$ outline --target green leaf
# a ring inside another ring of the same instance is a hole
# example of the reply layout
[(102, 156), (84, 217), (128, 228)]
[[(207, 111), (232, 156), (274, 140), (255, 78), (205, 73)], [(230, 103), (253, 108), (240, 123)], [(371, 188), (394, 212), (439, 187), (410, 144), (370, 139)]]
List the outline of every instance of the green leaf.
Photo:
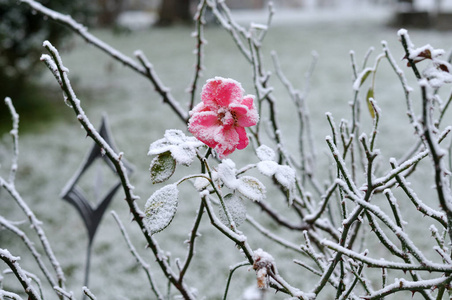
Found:
[(169, 151), (157, 155), (158, 156), (153, 159), (150, 165), (150, 173), (151, 179), (153, 183), (161, 183), (167, 180), (172, 176), (175, 171), (176, 166), (176, 162)]
[[(224, 197), (223, 201), (229, 212), (236, 226), (240, 226), (246, 219), (246, 206), (241, 198), (233, 194), (229, 194)], [(220, 219), (225, 225), (230, 226), (224, 210), (220, 207), (219, 214)]]
[(237, 188), (237, 191), (245, 197), (251, 200), (255, 201), (259, 201), (265, 199), (266, 188), (265, 187), (259, 180), (253, 177), (249, 176), (244, 176), (239, 178), (239, 184)]
[(374, 119), (375, 117), (375, 112), (372, 103), (370, 101), (371, 98), (374, 99), (374, 90), (372, 87), (368, 90), (366, 98), (368, 109), (370, 113), (372, 118)]
[(375, 71), (371, 68), (366, 68), (360, 75), (361, 77), (359, 87), (363, 86), (362, 85), (371, 73)]
[(145, 205), (145, 214), (144, 223), (146, 228), (149, 232), (152, 235), (163, 230), (170, 224), (176, 213), (178, 204), (178, 193), (177, 184), (170, 184), (160, 189), (155, 192), (151, 196), (147, 201)]

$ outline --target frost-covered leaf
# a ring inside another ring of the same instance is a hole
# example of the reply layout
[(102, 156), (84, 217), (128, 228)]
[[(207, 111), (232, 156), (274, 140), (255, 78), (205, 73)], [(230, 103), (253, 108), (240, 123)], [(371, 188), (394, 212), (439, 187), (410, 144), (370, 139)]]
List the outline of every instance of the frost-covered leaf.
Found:
[(260, 201), (264, 199), (265, 199), (266, 188), (265, 187), (259, 180), (253, 177), (249, 176), (244, 176), (239, 178), (238, 183), (237, 191), (239, 192), (245, 197), (251, 200), (256, 201)]
[(275, 152), (269, 147), (265, 145), (261, 145), (260, 147), (256, 149), (256, 153), (258, 157), (261, 161), (273, 161), (275, 158)]
[(155, 192), (151, 196), (147, 201), (145, 205), (145, 214), (144, 223), (147, 229), (151, 235), (161, 231), (167, 227), (170, 223), (174, 217), (177, 210), (178, 202), (178, 190), (176, 184), (170, 184), (160, 189)]
[(196, 156), (196, 151), (194, 148), (183, 145), (177, 145), (179, 146), (175, 146), (171, 147), (170, 151), (172, 156), (176, 161), (179, 164), (189, 166), (193, 161)]
[(181, 130), (171, 129), (166, 131), (163, 138), (156, 141), (151, 144), (149, 150), (148, 155), (157, 155), (169, 151), (178, 164), (189, 165), (191, 164), (196, 156), (196, 148), (203, 146), (204, 144), (193, 137), (186, 137), (184, 133)]
[(294, 169), (289, 166), (285, 165), (280, 165), (282, 166), (279, 166), (275, 174), (275, 178), (281, 185), (287, 189), (288, 193), (289, 201), (289, 205), (291, 205), (294, 197), (294, 193), (296, 180), (296, 173)]
[(452, 82), (452, 74), (449, 73), (449, 70), (452, 69), (452, 66), (446, 62), (443, 62), (438, 60), (431, 66), (427, 68), (423, 71), (423, 76), (428, 79), (428, 81), (433, 88), (439, 88), (445, 84), (450, 83)]
[(151, 179), (153, 183), (161, 183), (165, 181), (170, 178), (173, 174), (175, 170), (176, 166), (176, 162), (171, 155), (169, 151), (160, 154), (151, 161), (150, 168), (150, 173)]
[(281, 184), (281, 185), (290, 190), (290, 189), (294, 188), (296, 180), (296, 173), (294, 169), (289, 166), (283, 165), (282, 165), (277, 168), (275, 175), (276, 180)]
[[(246, 206), (241, 198), (233, 194), (229, 194), (224, 197), (223, 201), (229, 212), (236, 226), (240, 226), (245, 221), (246, 217)], [(220, 206), (219, 214), (219, 218), (224, 224), (228, 226), (230, 225), (225, 214), (224, 210)]]
[(231, 189), (236, 189), (238, 184), (238, 181), (236, 177), (236, 173), (235, 164), (232, 160), (228, 159), (226, 159), (222, 161), (222, 162), (218, 167), (218, 174), (220, 179), (221, 179), (225, 186)]
[(176, 145), (180, 144), (184, 142), (186, 138), (185, 134), (180, 130), (174, 129), (168, 129), (170, 130), (166, 130), (164, 136), (166, 139), (170, 144)]
[(156, 155), (165, 152), (169, 151), (171, 148), (171, 144), (164, 138), (163, 138), (156, 141), (151, 144), (148, 153), (148, 155)]
[(373, 68), (366, 68), (359, 74), (353, 85), (353, 89), (357, 91), (362, 85), (371, 73), (375, 71), (374, 70)]
[(267, 160), (266, 161), (262, 161), (257, 164), (257, 167), (260, 172), (264, 175), (269, 176), (269, 177), (274, 175), (276, 172), (279, 166), (277, 162)]

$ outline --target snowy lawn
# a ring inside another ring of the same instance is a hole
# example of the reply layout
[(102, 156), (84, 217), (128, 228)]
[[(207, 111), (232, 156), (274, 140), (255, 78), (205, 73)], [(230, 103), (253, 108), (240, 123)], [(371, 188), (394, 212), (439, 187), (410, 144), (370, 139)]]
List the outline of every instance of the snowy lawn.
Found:
[[(376, 55), (381, 53), (381, 41), (386, 40), (390, 50), (409, 79), (413, 80), (414, 76), (401, 60), (403, 50), (398, 40), (397, 29), (385, 27), (382, 21), (359, 19), (332, 21), (325, 20), (276, 25), (270, 29), (264, 45), (266, 69), (274, 71), (269, 52), (277, 52), (283, 71), (296, 88), (304, 88), (305, 74), (312, 61), (311, 51), (316, 51), (319, 57), (313, 76), (307, 101), (310, 111), (317, 152), (320, 178), (327, 179), (325, 170), (332, 164), (324, 136), (331, 134), (324, 112), (331, 112), (336, 121), (350, 117), (349, 103), (353, 98), (350, 50), (355, 50), (357, 64), (361, 66), (363, 58), (370, 46), (376, 48), (367, 65), (373, 66)], [(148, 171), (151, 158), (146, 155), (150, 143), (162, 137), (165, 129), (173, 128), (186, 131), (186, 126), (162, 102), (149, 83), (75, 36), (72, 52), (61, 51), (64, 64), (70, 71), (69, 76), (87, 114), (93, 124), (99, 124), (103, 113), (107, 113), (116, 144), (135, 168), (132, 180), (137, 195), (143, 196), (138, 202), (142, 209), (147, 198), (162, 185), (151, 185)], [(67, 276), (67, 287), (79, 297), (83, 279), (86, 238), (84, 226), (73, 208), (58, 196), (92, 144), (74, 117), (49, 125), (46, 129), (21, 136), (17, 188), (42, 221)], [(191, 37), (192, 28), (175, 27), (116, 35), (108, 31), (94, 31), (93, 33), (130, 57), (139, 48), (149, 57), (161, 79), (183, 106), (188, 102), (189, 96), (185, 91), (191, 81), (193, 74), (195, 40)], [(107, 213), (95, 237), (90, 288), (101, 299), (144, 299), (151, 294), (146, 278), (131, 255), (111, 215)], [(382, 169), (387, 169), (389, 157), (400, 158), (416, 139), (408, 122), (403, 91), (397, 77), (387, 62), (383, 60), (377, 75), (375, 97), (382, 111), (380, 134), (376, 144), (383, 154), (379, 161)], [(205, 219), (200, 230), (202, 237), (198, 240), (196, 261), (188, 276), (197, 282), (188, 282), (199, 289), (199, 293), (209, 299), (219, 299), (223, 293), (229, 266), (243, 260), (234, 245), (211, 228)], [(247, 93), (254, 93), (251, 68), (239, 53), (227, 33), (220, 27), (210, 26), (204, 31), (207, 41), (202, 82), (215, 76), (229, 77), (241, 82)], [(168, 250), (173, 258), (183, 256), (185, 252), (185, 240), (199, 204), (198, 197), (189, 198), (184, 195), (197, 195), (186, 183), (180, 194), (179, 210), (172, 224), (165, 231), (164, 238), (156, 237), (162, 248)], [(296, 148), (295, 112), (287, 93), (274, 74), (270, 80), (274, 87), (284, 140), (292, 150)], [(299, 255), (273, 245), (270, 250), (283, 276), (290, 279), (295, 286), (308, 290), (318, 279), (303, 269), (293, 266), (292, 259)], [(120, 191), (111, 206), (125, 224), (138, 250), (152, 266), (154, 275), (159, 278), (160, 273), (135, 224), (131, 224), (127, 206)], [(452, 46), (452, 32), (441, 32), (410, 30), (409, 35), (417, 47), (426, 44), (448, 51)], [(243, 268), (237, 271), (231, 286), (230, 299), (238, 299), (246, 287), (257, 284), (254, 272)], [(431, 170), (426, 168), (425, 179), (418, 175), (410, 179), (413, 188), (420, 197), (430, 204), (424, 197), (431, 194)], [(0, 190), (0, 211), (10, 219), (20, 221), (24, 218), (4, 190)], [(0, 246), (8, 248), (13, 254), (21, 253), (23, 246), (9, 232), (0, 231)], [(8, 168), (11, 150), (10, 138), (5, 133), (0, 145), (0, 161), (3, 175)], [(253, 248), (267, 248), (268, 242), (249, 225), (244, 224), (241, 230), (248, 233), (249, 241)], [(423, 245), (424, 237), (430, 234), (427, 222), (412, 232), (419, 244), (431, 248), (431, 239)], [(60, 94), (54, 79), (45, 69), (42, 82)], [(372, 128), (369, 114), (363, 107), (363, 128)], [(246, 156), (238, 151), (231, 156), (237, 163), (248, 162)], [(302, 243), (304, 238), (288, 233), (286, 237), (296, 243)], [(34, 261), (24, 256), (21, 265), (34, 267)], [(415, 89), (413, 98), (417, 110), (421, 104)], [(109, 188), (108, 171), (100, 185)], [(250, 204), (249, 211), (258, 219), (259, 211)], [(176, 179), (185, 173), (185, 168), (178, 166)], [(268, 299), (284, 299), (283, 295), (268, 294)], [(261, 221), (275, 231), (274, 224), (265, 219)], [(14, 284), (6, 275), (4, 285)], [(407, 217), (408, 222), (420, 222), (424, 221)], [(284, 207), (283, 203), (271, 203), (276, 207)], [(273, 195), (267, 195), (270, 203)]]

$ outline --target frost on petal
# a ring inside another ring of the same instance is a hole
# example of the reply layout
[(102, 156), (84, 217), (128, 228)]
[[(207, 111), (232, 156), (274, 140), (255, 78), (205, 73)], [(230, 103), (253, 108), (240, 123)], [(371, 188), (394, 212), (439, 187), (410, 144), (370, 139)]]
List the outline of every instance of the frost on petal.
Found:
[(207, 107), (203, 102), (199, 102), (189, 113), (190, 117), (191, 116), (197, 113), (205, 111), (211, 111), (211, 109), (208, 105)]
[(209, 106), (213, 106), (217, 105), (216, 98), (217, 90), (218, 86), (222, 84), (222, 79), (221, 77), (217, 77), (213, 79), (209, 79), (203, 87), (202, 90), (201, 95), (201, 99), (204, 104), (205, 105)]
[(171, 222), (174, 217), (177, 210), (178, 202), (178, 190), (176, 184), (170, 184), (156, 191), (147, 201), (145, 205), (145, 213), (144, 224), (150, 235), (152, 235), (165, 229)]
[(265, 145), (262, 145), (256, 149), (256, 153), (258, 157), (261, 161), (271, 161), (275, 160), (275, 158), (276, 154), (275, 154), (274, 150), (269, 147)]
[(251, 200), (256, 201), (260, 201), (265, 199), (266, 188), (265, 187), (259, 180), (253, 177), (249, 176), (244, 176), (239, 178), (239, 184), (237, 188), (238, 193), (239, 192), (245, 197)]
[(186, 137), (184, 133), (180, 130), (175, 129), (165, 130), (164, 138), (171, 144), (176, 145), (180, 144), (184, 142)]
[[(246, 207), (242, 199), (233, 194), (229, 194), (224, 197), (224, 203), (228, 210), (232, 218), (232, 219), (236, 226), (240, 226), (246, 219)], [(223, 223), (228, 226), (230, 225), (223, 209), (220, 207), (219, 213), (219, 217), (222, 222)]]
[[(237, 102), (241, 100), (243, 96), (243, 90), (240, 83), (232, 79), (227, 79), (221, 78), (222, 84), (217, 87), (216, 94), (216, 101), (218, 105), (226, 107), (233, 102)], [(219, 76), (215, 79), (220, 78)]]
[(232, 103), (229, 105), (229, 109), (234, 112), (235, 116), (238, 118), (242, 117), (246, 117), (246, 113), (247, 114), (249, 109), (248, 108), (247, 106), (237, 103)]
[(254, 96), (250, 95), (247, 95), (242, 99), (241, 104), (247, 106), (249, 110), (251, 110), (255, 109), (254, 102)]
[(217, 117), (215, 113), (211, 112), (201, 112), (203, 113), (194, 114), (190, 120), (188, 127), (188, 129), (196, 138), (204, 143), (208, 146), (212, 148), (216, 146), (217, 142), (215, 140), (215, 135), (217, 130), (222, 129), (217, 123)]
[(268, 160), (266, 160), (258, 163), (257, 166), (258, 170), (264, 175), (269, 177), (274, 175), (276, 172), (279, 166), (276, 162)]
[(215, 130), (214, 137), (216, 144), (215, 148), (220, 158), (224, 158), (233, 152), (236, 148), (239, 143), (239, 135), (235, 127), (231, 126), (229, 127), (219, 127)]
[(248, 127), (256, 125), (259, 119), (259, 117), (256, 109), (253, 103), (253, 99), (250, 95), (249, 98), (251, 102), (251, 106), (247, 106), (249, 105), (243, 103), (239, 104), (238, 103), (234, 103), (230, 105), (231, 110), (234, 111), (236, 117), (237, 125), (243, 127)]
[(169, 179), (173, 174), (175, 170), (176, 166), (176, 162), (171, 155), (170, 152), (165, 152), (160, 154), (151, 161), (150, 168), (150, 172), (152, 183), (160, 183), (165, 181)]

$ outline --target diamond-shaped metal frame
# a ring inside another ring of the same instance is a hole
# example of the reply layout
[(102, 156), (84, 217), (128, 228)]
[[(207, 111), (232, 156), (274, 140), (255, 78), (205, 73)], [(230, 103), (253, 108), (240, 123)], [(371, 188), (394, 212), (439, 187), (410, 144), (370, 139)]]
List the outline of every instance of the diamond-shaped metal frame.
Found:
[[(112, 171), (116, 173), (116, 170), (113, 164), (103, 153), (102, 149), (95, 143), (94, 143), (91, 149), (86, 156), (79, 168), (65, 186), (61, 194), (61, 198), (73, 205), (80, 215), (86, 227), (88, 235), (88, 241), (86, 262), (85, 269), (85, 286), (88, 286), (91, 252), (92, 245), (96, 232), (104, 214), (121, 184), (120, 180), (111, 187), (107, 194), (93, 206), (83, 192), (82, 188), (78, 184), (79, 180), (90, 167), (98, 159), (102, 159)], [(116, 149), (108, 124), (107, 117), (103, 115), (100, 127), (98, 131), (100, 135), (110, 146), (117, 153)], [(133, 168), (124, 158), (122, 161), (128, 173), (133, 172)]]

